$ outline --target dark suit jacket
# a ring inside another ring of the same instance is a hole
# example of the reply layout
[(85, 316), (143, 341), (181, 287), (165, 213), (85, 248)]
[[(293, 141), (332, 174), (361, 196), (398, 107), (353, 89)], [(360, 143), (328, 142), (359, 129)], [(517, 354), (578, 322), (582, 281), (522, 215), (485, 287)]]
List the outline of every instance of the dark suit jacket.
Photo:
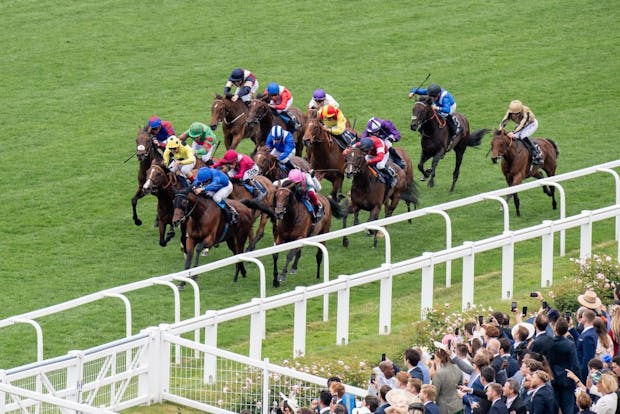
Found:
[[(428, 402), (430, 403), (424, 405), (424, 414), (440, 414), (440, 412), (438, 406), (433, 402)], [(375, 414), (377, 413), (375, 410)]]
[(549, 383), (537, 390), (530, 402), (529, 414), (544, 414), (555, 413), (556, 406), (554, 398), (554, 393), (552, 388)]
[(509, 412), (513, 411), (517, 414), (526, 414), (527, 412), (527, 408), (525, 403), (520, 396), (516, 395), (518, 396), (512, 401), (511, 407), (507, 407)]
[(503, 400), (501, 398), (494, 403), (493, 402), (489, 409), (488, 414), (508, 414), (508, 410)]
[(486, 394), (486, 385), (483, 390), (476, 389), (472, 389), (472, 394), (479, 398), (478, 403), (480, 407), (472, 411), (475, 414), (487, 414), (489, 410), (492, 402), (488, 400)]
[[(389, 403), (385, 403), (385, 404), (380, 405), (374, 413), (375, 414), (385, 414), (385, 409), (388, 407), (390, 407), (390, 405)], [(438, 414), (440, 413), (435, 413)]]
[(531, 345), (531, 350), (538, 353), (543, 355), (548, 359), (551, 348), (553, 344), (553, 338), (547, 335), (544, 332), (537, 335)]
[(569, 369), (579, 376), (580, 368), (578, 361), (575, 343), (563, 337), (556, 336), (553, 340), (553, 345), (548, 360), (550, 366), (554, 374), (553, 386), (557, 388), (569, 388), (574, 389), (575, 383), (567, 377), (565, 369)]
[(595, 329), (591, 328), (581, 334), (577, 340), (576, 346), (580, 369), (580, 373), (576, 373), (584, 384), (585, 383), (588, 375), (588, 363), (595, 355), (598, 338), (596, 334)]

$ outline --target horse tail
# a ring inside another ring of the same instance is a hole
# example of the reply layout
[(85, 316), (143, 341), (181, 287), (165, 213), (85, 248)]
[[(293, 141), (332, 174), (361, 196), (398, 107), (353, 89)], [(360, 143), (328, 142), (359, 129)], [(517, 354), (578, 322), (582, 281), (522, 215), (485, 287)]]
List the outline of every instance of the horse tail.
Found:
[(250, 199), (243, 199), (242, 198), (241, 203), (253, 210), (258, 210), (266, 214), (273, 220), (277, 219), (276, 218), (274, 211), (266, 205), (264, 203), (260, 202)]
[(400, 198), (404, 201), (408, 203), (412, 203), (416, 209), (419, 202), (419, 192), (417, 184), (414, 182), (410, 182), (406, 190), (402, 192)]
[(560, 152), (558, 147), (555, 141), (551, 139), (548, 138), (547, 141), (552, 144), (553, 147), (556, 154), (556, 159), (559, 158)]
[(332, 214), (335, 217), (339, 219), (343, 218), (344, 216), (343, 208), (333, 199), (331, 197), (327, 197), (328, 200), (331, 208)]
[(479, 146), (481, 143), (483, 136), (491, 130), (488, 129), (480, 129), (470, 134), (467, 142), (467, 146)]

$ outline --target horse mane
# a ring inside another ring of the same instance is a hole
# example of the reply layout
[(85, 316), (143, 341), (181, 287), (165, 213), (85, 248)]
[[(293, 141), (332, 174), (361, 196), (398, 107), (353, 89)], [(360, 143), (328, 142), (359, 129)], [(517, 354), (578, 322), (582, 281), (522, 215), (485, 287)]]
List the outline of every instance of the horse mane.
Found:
[(432, 104), (432, 98), (430, 96), (426, 96), (426, 95), (424, 96), (420, 96), (418, 100), (418, 102), (421, 102), (427, 104), (427, 105)]
[(269, 97), (268, 94), (262, 93), (258, 93), (255, 99), (262, 101), (266, 103), (269, 101)]

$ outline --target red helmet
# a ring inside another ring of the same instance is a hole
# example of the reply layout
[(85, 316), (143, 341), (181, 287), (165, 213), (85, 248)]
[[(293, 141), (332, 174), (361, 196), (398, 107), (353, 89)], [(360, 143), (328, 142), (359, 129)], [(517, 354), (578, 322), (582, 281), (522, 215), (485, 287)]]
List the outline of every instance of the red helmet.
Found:
[(320, 117), (321, 119), (330, 118), (336, 118), (338, 114), (338, 109), (331, 105), (328, 105), (324, 106), (320, 113)]
[(221, 160), (222, 161), (226, 163), (232, 163), (236, 161), (238, 156), (238, 154), (235, 150), (231, 149), (229, 149), (224, 155)]

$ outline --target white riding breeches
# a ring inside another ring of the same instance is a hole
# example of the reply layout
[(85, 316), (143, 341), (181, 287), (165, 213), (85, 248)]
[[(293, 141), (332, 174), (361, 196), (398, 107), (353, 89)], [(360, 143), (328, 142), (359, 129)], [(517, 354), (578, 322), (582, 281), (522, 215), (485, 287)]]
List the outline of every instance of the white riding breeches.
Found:
[[(274, 148), (270, 153), (272, 155), (277, 158), (283, 153)], [(278, 159), (279, 162), (284, 164), (285, 163), (289, 161), (290, 155), (285, 158), (286, 159), (280, 160)]]
[(219, 203), (220, 202), (231, 194), (233, 190), (233, 185), (230, 181), (229, 184), (226, 186), (222, 188), (215, 193), (213, 194), (212, 198), (215, 202)]
[(521, 130), (517, 132), (514, 133), (514, 138), (519, 139), (526, 137), (530, 137), (534, 134), (538, 127), (538, 120), (533, 120), (535, 121), (526, 126)]

